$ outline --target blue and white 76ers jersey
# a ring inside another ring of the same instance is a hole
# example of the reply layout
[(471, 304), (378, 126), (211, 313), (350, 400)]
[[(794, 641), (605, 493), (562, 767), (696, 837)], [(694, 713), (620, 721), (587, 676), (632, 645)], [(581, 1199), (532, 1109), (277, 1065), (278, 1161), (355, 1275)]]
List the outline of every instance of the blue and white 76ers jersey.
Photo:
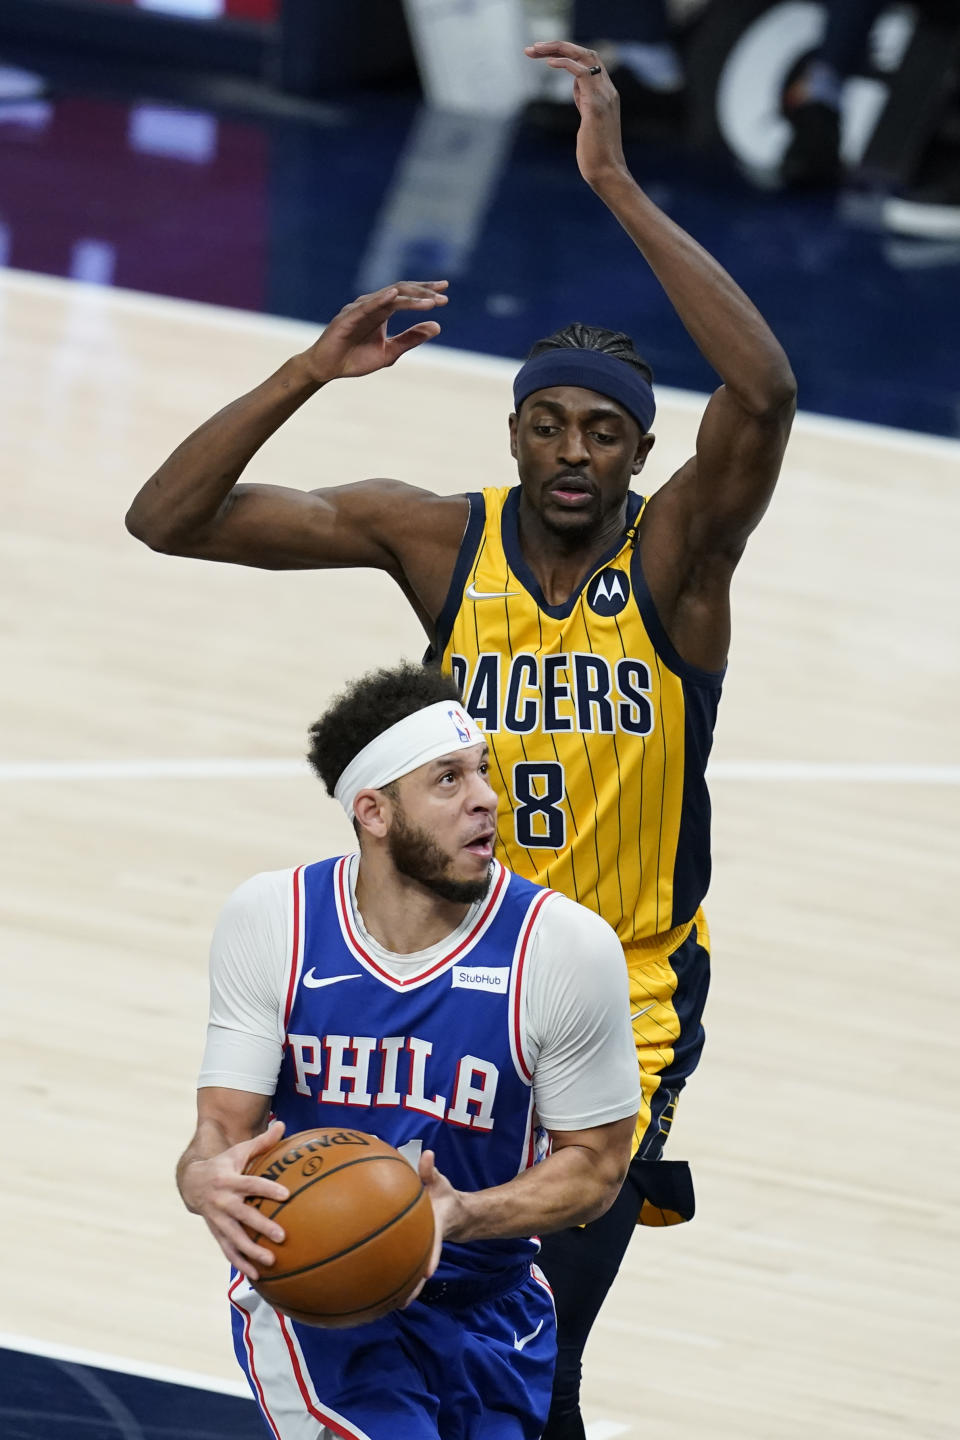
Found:
[[(305, 866), (295, 872), (294, 942), (285, 1001), (285, 1042), (272, 1110), (291, 1133), (318, 1125), (368, 1130), (397, 1147), (415, 1164), (421, 1149), (433, 1149), (438, 1167), (456, 1188), (471, 1191), (507, 1182), (542, 1156), (544, 1138), (534, 1111), (531, 1058), (525, 1054), (520, 1020), (525, 961), (538, 916), (558, 896), (494, 864), (491, 887), (468, 932), (428, 969), (403, 980), (381, 967), (355, 923), (350, 897), (349, 856)], [(535, 1242), (519, 1239), (446, 1246), (439, 1276), (511, 1266), (535, 1251)]]

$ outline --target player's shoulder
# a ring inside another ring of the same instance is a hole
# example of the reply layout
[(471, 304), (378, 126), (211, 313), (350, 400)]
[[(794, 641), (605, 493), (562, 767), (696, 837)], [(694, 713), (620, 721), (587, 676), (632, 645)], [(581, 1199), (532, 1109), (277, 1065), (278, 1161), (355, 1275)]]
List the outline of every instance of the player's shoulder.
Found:
[(528, 1002), (541, 1017), (553, 1014), (578, 1024), (587, 1016), (613, 1013), (624, 1008), (627, 994), (627, 972), (622, 945), (614, 929), (595, 912), (564, 895), (550, 890), (548, 900), (539, 910), (539, 922), (532, 938), (528, 984)]
[(558, 891), (547, 890), (548, 902), (544, 904), (542, 914), (544, 923), (551, 929), (606, 946), (612, 943), (619, 948), (620, 943), (615, 931), (599, 914)]
[(555, 942), (568, 950), (599, 952), (603, 951), (622, 955), (622, 946), (614, 929), (597, 913), (562, 893), (521, 877), (509, 870), (514, 888), (523, 890), (531, 912), (536, 908), (536, 925), (541, 941), (540, 948), (550, 949)]
[(221, 915), (237, 917), (266, 909), (277, 911), (286, 910), (292, 899), (294, 891), (294, 881), (298, 867), (289, 867), (279, 870), (259, 872), (241, 881), (229, 894), (223, 905)]

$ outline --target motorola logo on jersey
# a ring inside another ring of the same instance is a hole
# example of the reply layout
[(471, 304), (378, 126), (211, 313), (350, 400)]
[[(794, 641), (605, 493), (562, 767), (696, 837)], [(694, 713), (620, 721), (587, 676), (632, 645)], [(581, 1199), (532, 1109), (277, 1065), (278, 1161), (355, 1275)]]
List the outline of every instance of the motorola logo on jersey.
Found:
[(625, 608), (630, 594), (629, 579), (625, 572), (609, 566), (592, 579), (587, 588), (587, 604), (598, 616), (609, 617), (617, 615)]

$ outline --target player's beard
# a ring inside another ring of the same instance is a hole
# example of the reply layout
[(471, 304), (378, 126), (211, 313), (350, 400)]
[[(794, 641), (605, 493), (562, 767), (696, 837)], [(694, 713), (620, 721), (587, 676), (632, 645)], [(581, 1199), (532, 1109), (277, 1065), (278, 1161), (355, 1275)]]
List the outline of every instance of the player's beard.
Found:
[(489, 886), (490, 868), (480, 881), (459, 881), (448, 874), (453, 862), (427, 831), (408, 822), (402, 810), (397, 805), (388, 837), (389, 852), (395, 868), (402, 874), (414, 880), (441, 898), (454, 903), (473, 904), (483, 898)]

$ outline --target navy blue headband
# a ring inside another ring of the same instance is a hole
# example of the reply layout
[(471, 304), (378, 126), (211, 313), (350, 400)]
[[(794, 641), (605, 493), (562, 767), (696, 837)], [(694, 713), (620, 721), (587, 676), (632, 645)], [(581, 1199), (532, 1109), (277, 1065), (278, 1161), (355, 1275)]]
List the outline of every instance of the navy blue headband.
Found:
[(649, 430), (654, 418), (656, 407), (652, 387), (634, 366), (607, 353), (590, 349), (567, 347), (553, 347), (538, 354), (527, 361), (516, 375), (513, 388), (515, 409), (519, 411), (522, 402), (534, 392), (556, 386), (574, 386), (595, 391), (614, 400), (633, 416), (644, 433)]

